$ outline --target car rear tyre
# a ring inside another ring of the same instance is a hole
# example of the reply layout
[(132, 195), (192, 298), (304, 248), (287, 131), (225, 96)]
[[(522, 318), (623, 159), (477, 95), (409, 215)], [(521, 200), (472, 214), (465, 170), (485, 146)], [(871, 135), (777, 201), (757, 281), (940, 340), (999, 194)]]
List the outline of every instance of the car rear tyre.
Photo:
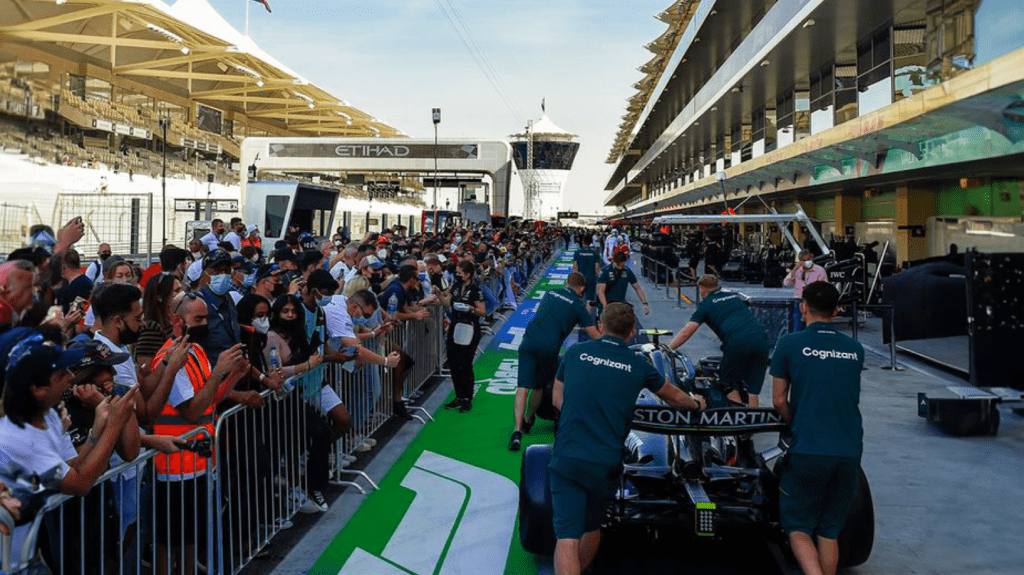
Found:
[(872, 552), (875, 528), (873, 503), (869, 483), (862, 468), (859, 482), (852, 506), (847, 516), (846, 523), (838, 538), (839, 552), (839, 566), (850, 567), (860, 565), (867, 561)]
[(539, 555), (552, 555), (555, 547), (555, 535), (553, 529), (553, 518), (548, 467), (551, 459), (552, 444), (530, 445), (524, 452), (521, 467), (521, 478), (519, 490), (519, 536), (522, 547), (528, 552)]

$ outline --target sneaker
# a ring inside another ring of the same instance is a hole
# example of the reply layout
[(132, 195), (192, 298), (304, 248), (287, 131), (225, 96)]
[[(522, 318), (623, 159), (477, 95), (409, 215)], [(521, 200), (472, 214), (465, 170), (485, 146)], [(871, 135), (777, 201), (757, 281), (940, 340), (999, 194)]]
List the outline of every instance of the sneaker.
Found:
[(363, 443), (364, 443), (370, 446), (371, 448), (376, 446), (378, 441), (372, 438), (366, 438)]
[(354, 456), (350, 455), (344, 455), (342, 459), (348, 463), (352, 463), (356, 461), (358, 459)]
[(523, 434), (529, 434), (530, 431), (536, 420), (536, 418), (528, 422), (524, 419), (522, 423), (521, 429)]
[(394, 417), (396, 417), (408, 420), (412, 420), (412, 415), (408, 411), (404, 403), (398, 402), (394, 402), (393, 409)]
[(463, 400), (458, 410), (460, 414), (461, 413), (465, 413), (471, 411), (472, 407), (472, 401), (467, 399)]
[(307, 498), (298, 509), (299, 512), (305, 514), (313, 514), (320, 513), (324, 511), (320, 506), (311, 499)]
[(462, 399), (457, 397), (443, 406), (447, 409), (456, 409), (462, 406)]
[(361, 443), (361, 444), (357, 446), (354, 450), (355, 452), (366, 453), (364, 452), (368, 452), (373, 448), (367, 443)]
[(330, 508), (324, 496), (320, 490), (313, 490), (309, 496), (309, 500), (313, 502), (318, 508), (321, 512), (325, 512)]
[(522, 432), (516, 431), (512, 435), (508, 447), (509, 451), (519, 451), (521, 446), (522, 436)]

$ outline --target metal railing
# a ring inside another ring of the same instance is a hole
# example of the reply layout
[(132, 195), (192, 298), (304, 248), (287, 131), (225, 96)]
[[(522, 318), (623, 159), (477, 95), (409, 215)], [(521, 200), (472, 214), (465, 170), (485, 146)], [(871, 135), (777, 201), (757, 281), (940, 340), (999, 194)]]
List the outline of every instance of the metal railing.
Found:
[(664, 286), (666, 299), (671, 299), (674, 291), (677, 309), (684, 305), (683, 287), (692, 287), (694, 291), (694, 302), (699, 302), (700, 296), (697, 288), (695, 279), (689, 274), (689, 270), (679, 267), (672, 267), (659, 260), (650, 257), (640, 253), (641, 271), (644, 276), (654, 283), (655, 289), (661, 289), (659, 278), (664, 274), (665, 279)]

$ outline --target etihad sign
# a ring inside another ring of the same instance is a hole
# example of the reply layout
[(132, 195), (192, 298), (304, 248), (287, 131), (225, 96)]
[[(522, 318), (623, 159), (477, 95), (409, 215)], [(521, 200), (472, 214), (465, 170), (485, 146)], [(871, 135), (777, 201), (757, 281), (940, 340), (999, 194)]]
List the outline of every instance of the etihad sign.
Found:
[(396, 157), (407, 157), (411, 154), (408, 146), (398, 145), (373, 145), (351, 144), (344, 144), (335, 147), (335, 153), (338, 157), (361, 158)]

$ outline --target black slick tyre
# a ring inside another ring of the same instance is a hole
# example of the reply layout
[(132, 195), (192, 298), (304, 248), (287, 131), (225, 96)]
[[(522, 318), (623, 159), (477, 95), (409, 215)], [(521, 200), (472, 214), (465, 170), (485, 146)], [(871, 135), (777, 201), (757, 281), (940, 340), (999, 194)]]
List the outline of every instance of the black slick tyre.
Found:
[(526, 448), (523, 454), (519, 492), (519, 537), (523, 549), (533, 554), (548, 556), (552, 555), (555, 547), (555, 535), (553, 529), (553, 513), (552, 509), (548, 467), (551, 458), (552, 444), (532, 445)]
[(839, 556), (839, 565), (843, 567), (850, 567), (860, 565), (867, 561), (872, 551), (875, 529), (873, 502), (869, 485), (862, 468), (859, 481), (852, 507), (847, 516), (846, 523), (838, 538)]

